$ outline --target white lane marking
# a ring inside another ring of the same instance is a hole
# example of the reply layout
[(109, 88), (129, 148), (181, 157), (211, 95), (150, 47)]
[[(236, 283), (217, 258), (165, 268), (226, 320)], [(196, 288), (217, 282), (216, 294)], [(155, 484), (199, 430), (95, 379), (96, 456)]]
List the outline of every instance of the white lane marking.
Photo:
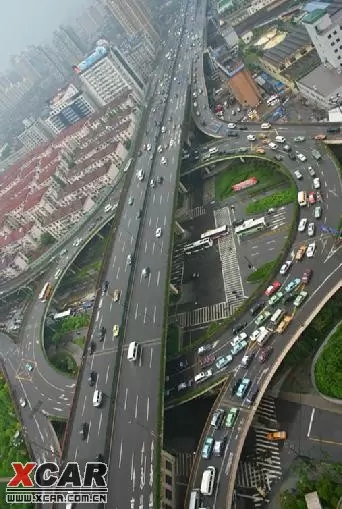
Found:
[(138, 313), (138, 308), (139, 304), (137, 302), (136, 306), (135, 315), (135, 319), (137, 319)]
[(164, 228), (166, 226), (167, 220), (166, 215), (164, 218)]
[(145, 253), (146, 253), (148, 248), (148, 244), (146, 240), (145, 245)]
[(120, 469), (121, 464), (122, 456), (122, 454), (123, 444), (121, 440), (120, 448), (119, 459), (119, 465), (118, 465)]
[(153, 319), (153, 323), (155, 323), (156, 319), (156, 306), (154, 306)]
[(124, 410), (126, 410), (127, 406), (128, 389), (129, 388), (126, 388), (125, 397), (124, 406)]
[(82, 418), (85, 410), (86, 401), (87, 399), (87, 395), (85, 395), (85, 397), (82, 409), (82, 414), (81, 412)]
[(154, 254), (155, 248), (155, 242), (153, 242), (152, 253), (153, 254)]
[(99, 436), (101, 428), (103, 416), (103, 414), (101, 411), (99, 421), (98, 432), (98, 436)]
[(114, 256), (112, 267), (114, 268), (114, 266), (116, 262), (116, 256)]
[(163, 246), (164, 244), (162, 239), (161, 244), (161, 253), (163, 253)]
[(105, 381), (106, 385), (108, 382), (109, 370), (110, 366), (108, 364), (106, 374)]
[(313, 420), (315, 413), (315, 408), (313, 408), (311, 414), (308, 430), (307, 435), (308, 439), (310, 436), (311, 430), (313, 422)]
[(147, 307), (145, 307), (144, 316), (144, 324), (146, 321), (147, 311)]
[(89, 443), (90, 432), (91, 426), (91, 420), (89, 423), (88, 434), (86, 442)]
[(137, 394), (136, 398), (135, 413), (135, 419), (137, 418), (138, 408), (138, 403), (139, 397)]
[(130, 217), (127, 224), (128, 228), (129, 228), (131, 223), (131, 219)]
[(150, 369), (152, 367), (153, 351), (153, 347), (151, 347), (150, 352), (150, 361), (149, 365)]
[(118, 266), (116, 275), (116, 279), (120, 278), (119, 277), (120, 272), (121, 268), (122, 267)]
[(160, 206), (162, 203), (163, 199), (163, 195), (160, 195)]
[(146, 419), (148, 422), (149, 418), (149, 405), (150, 407), (149, 396), (147, 399), (147, 405), (146, 409), (147, 413), (147, 419)]
[(167, 203), (169, 200), (170, 194), (168, 190), (166, 201)]
[(122, 247), (122, 252), (124, 252), (125, 248), (126, 242), (123, 242)]

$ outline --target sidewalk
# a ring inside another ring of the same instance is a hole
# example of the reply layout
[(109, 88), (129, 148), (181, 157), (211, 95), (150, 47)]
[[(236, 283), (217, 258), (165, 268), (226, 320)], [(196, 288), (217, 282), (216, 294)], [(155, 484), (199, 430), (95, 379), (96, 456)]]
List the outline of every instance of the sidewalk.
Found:
[(318, 394), (305, 394), (285, 392), (280, 392), (278, 398), (284, 400), (304, 405), (331, 412), (332, 413), (342, 414), (342, 405), (337, 405), (324, 399)]

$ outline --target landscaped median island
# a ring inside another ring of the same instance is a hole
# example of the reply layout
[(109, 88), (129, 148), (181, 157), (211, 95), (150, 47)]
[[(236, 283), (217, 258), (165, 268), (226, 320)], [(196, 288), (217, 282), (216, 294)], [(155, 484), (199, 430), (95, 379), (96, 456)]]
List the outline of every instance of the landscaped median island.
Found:
[(266, 263), (258, 268), (248, 276), (247, 281), (250, 283), (259, 283), (265, 280), (270, 274), (277, 261), (278, 260), (274, 260)]
[(282, 206), (287, 205), (296, 201), (297, 195), (297, 191), (294, 185), (293, 187), (281, 190), (252, 202), (249, 203), (246, 208), (246, 212), (249, 214), (253, 214), (267, 212), (271, 208), (278, 208)]
[(12, 509), (33, 509), (33, 505), (29, 504), (14, 504), (8, 505), (6, 502), (6, 489), (7, 479), (13, 478), (14, 472), (10, 462), (21, 462), (24, 464), (30, 460), (26, 447), (24, 439), (21, 432), (21, 427), (17, 417), (6, 381), (2, 374), (0, 374), (0, 408), (3, 410), (0, 410), (0, 477), (2, 482), (0, 482), (0, 505), (1, 509), (8, 507)]
[(316, 362), (314, 369), (314, 373), (316, 386), (319, 392), (326, 396), (342, 400), (342, 323), (331, 336), (325, 345), (319, 357)]
[(253, 177), (257, 179), (258, 183), (245, 191), (252, 196), (256, 193), (270, 189), (274, 189), (287, 183), (288, 179), (285, 174), (279, 171), (279, 167), (270, 161), (259, 158), (244, 158), (245, 162), (243, 163), (240, 158), (230, 159), (227, 163), (227, 169), (219, 173), (215, 180), (215, 192), (216, 200), (220, 201), (234, 194), (232, 186), (249, 179)]

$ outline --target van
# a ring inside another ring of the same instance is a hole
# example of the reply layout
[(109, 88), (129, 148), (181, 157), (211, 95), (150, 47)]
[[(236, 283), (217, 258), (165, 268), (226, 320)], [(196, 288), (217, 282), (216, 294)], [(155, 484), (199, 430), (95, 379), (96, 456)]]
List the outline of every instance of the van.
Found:
[(275, 139), (276, 142), (279, 143), (285, 143), (286, 141), (285, 137), (281, 136), (276, 136)]
[(144, 171), (141, 169), (140, 169), (137, 174), (137, 177), (139, 181), (143, 181), (145, 176)]
[(210, 496), (213, 494), (214, 486), (216, 478), (216, 468), (213, 466), (209, 466), (203, 473), (202, 477), (201, 486), (200, 490), (203, 495)]
[(317, 161), (321, 159), (322, 157), (319, 151), (314, 149), (313, 151), (312, 149), (312, 155)]
[(306, 192), (302, 191), (298, 192), (298, 203), (300, 207), (307, 206), (307, 196)]
[(104, 209), (104, 213), (105, 211), (106, 213), (110, 211), (112, 209), (112, 205), (111, 204), (107, 204)]
[(253, 404), (259, 391), (259, 388), (257, 384), (254, 384), (248, 394), (246, 400), (247, 404), (249, 405)]
[(269, 129), (271, 128), (271, 124), (269, 123), (262, 123), (260, 127), (264, 130)]
[(195, 489), (191, 491), (189, 505), (189, 509), (199, 509), (200, 507), (201, 495), (200, 490), (196, 489)]
[(136, 342), (132, 342), (129, 344), (127, 356), (128, 361), (133, 362), (134, 362), (137, 360), (139, 353), (139, 344)]
[(96, 407), (100, 407), (102, 403), (103, 398), (103, 394), (102, 391), (96, 389), (94, 392), (93, 399), (93, 406)]
[(210, 154), (214, 154), (218, 152), (218, 148), (216, 147), (211, 147), (210, 149), (209, 147), (209, 152)]
[(277, 309), (270, 319), (270, 322), (274, 325), (276, 325), (281, 321), (285, 314), (285, 311), (281, 309)]

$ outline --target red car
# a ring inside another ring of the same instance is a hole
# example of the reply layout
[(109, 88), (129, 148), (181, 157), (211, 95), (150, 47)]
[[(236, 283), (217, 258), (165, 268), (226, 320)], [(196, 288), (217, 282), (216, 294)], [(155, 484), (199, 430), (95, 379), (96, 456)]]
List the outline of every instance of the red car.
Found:
[(313, 270), (311, 269), (306, 269), (303, 274), (301, 279), (302, 283), (307, 284), (310, 282), (313, 272)]
[(264, 294), (267, 296), (271, 296), (272, 295), (280, 288), (281, 284), (280, 282), (276, 281), (275, 281), (265, 290)]
[(313, 190), (312, 192), (310, 192), (308, 196), (308, 200), (310, 204), (315, 204), (316, 202), (316, 194)]

